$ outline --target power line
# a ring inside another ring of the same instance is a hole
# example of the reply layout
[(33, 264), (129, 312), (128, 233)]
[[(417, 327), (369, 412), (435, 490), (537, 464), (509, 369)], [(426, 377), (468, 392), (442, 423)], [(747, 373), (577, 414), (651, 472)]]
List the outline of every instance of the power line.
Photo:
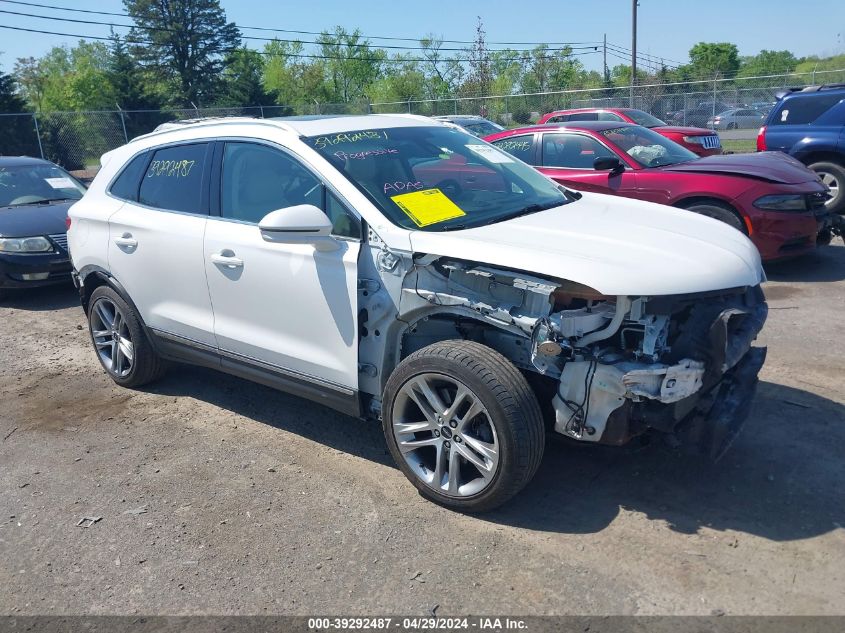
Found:
[[(387, 63), (429, 62), (432, 60), (425, 58), (410, 58), (398, 57), (394, 58), (382, 57), (349, 57), (300, 53), (290, 55), (286, 57), (331, 60), (358, 61), (366, 62)], [(105, 41), (112, 41), (113, 37), (68, 33), (4, 25), (0, 25), (0, 29), (4, 29), (41, 34)], [(152, 45), (151, 41), (123, 38), (126, 43), (140, 45)], [(578, 56), (598, 53), (598, 49), (580, 52), (572, 52), (570, 56)], [(242, 48), (229, 48), (215, 51), (219, 53), (231, 53), (243, 50)], [(473, 59), (455, 57), (443, 61), (469, 62)], [(524, 59), (526, 55), (518, 55), (511, 58), (506, 58), (505, 61)], [(271, 56), (274, 54), (262, 50), (250, 49), (260, 54)]]
[[(60, 10), (70, 12), (123, 17), (132, 17), (127, 13), (110, 12), (80, 9), (59, 6), (55, 5), (27, 2), (20, 0), (0, 0), (6, 3), (41, 8)], [(602, 43), (589, 41), (577, 42), (493, 42), (487, 42), (488, 45), (503, 46), (534, 46), (546, 44), (567, 47), (583, 47), (598, 46)], [(240, 30), (250, 30), (320, 36), (326, 34), (323, 32), (283, 29), (265, 27), (236, 25)], [(407, 38), (391, 36), (375, 36), (362, 34), (359, 36), (366, 39), (417, 42), (425, 38)], [(473, 45), (475, 41), (439, 39), (441, 43)], [(38, 18), (47, 16), (34, 16)]]
[[(41, 15), (0, 9), (0, 13), (33, 18), (73, 23), (124, 28), (158, 32), (180, 32), (179, 30), (162, 27), (151, 27), (126, 24)], [(367, 48), (374, 47), (382, 49), (401, 50), (432, 50), (427, 48), (419, 46), (373, 45), (368, 42), (360, 43), (339, 43), (319, 41), (308, 41), (240, 35), (243, 40), (271, 42), (275, 41), (316, 45), (332, 44), (350, 47)], [(546, 49), (547, 51), (562, 52), (578, 49), (588, 49), (597, 50), (598, 46), (579, 46), (560, 49)], [(439, 48), (438, 51), (465, 52), (464, 48)], [(510, 52), (510, 49), (494, 49), (489, 52)], [(515, 53), (532, 52), (525, 50), (514, 50)], [(198, 35), (212, 35), (207, 33), (197, 32)]]

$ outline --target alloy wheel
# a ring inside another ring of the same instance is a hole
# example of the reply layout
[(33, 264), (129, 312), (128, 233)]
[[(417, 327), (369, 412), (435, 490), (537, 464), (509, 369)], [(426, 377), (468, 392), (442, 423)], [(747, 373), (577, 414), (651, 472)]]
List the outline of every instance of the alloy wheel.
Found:
[(111, 373), (120, 378), (126, 377), (131, 371), (134, 363), (134, 347), (128, 325), (123, 314), (116, 304), (107, 298), (103, 297), (95, 302), (91, 308), (89, 317), (91, 332), (96, 350), (104, 367)]
[(444, 495), (455, 497), (465, 497), (477, 494), (483, 490), (493, 481), (499, 466), (499, 441), (489, 413), (475, 393), (460, 381), (445, 375), (433, 373), (423, 373), (410, 378), (397, 393), (392, 414), (393, 434), (400, 453), (415, 475), (429, 487)]
[(839, 192), (842, 185), (839, 181), (835, 174), (824, 171), (819, 171), (817, 174), (824, 185), (828, 187), (830, 196), (825, 203), (825, 207), (830, 207), (837, 202)]

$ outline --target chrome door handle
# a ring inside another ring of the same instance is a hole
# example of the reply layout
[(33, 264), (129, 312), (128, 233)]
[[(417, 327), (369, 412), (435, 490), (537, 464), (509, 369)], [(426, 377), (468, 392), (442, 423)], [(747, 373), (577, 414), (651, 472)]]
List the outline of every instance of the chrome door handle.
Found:
[(226, 255), (222, 253), (213, 253), (210, 257), (211, 262), (217, 265), (229, 268), (231, 269), (243, 267), (244, 261), (234, 256), (234, 254), (230, 255)]
[(114, 243), (118, 246), (128, 248), (134, 248), (138, 246), (138, 241), (132, 237), (131, 233), (125, 233), (120, 237), (114, 239)]

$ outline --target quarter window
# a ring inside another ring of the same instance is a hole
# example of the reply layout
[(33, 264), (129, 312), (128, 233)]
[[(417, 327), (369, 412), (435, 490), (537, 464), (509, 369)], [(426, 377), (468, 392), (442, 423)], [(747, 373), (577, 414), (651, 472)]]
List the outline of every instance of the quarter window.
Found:
[(207, 143), (195, 144), (166, 147), (155, 152), (142, 180), (138, 198), (139, 203), (156, 208), (189, 213), (206, 213), (202, 206), (202, 185)]
[(496, 140), (492, 144), (521, 160), (529, 164), (534, 164), (534, 135), (518, 135)]
[(113, 183), (110, 189), (110, 193), (116, 197), (125, 200), (134, 202), (138, 201), (139, 188), (149, 156), (148, 152), (142, 152), (128, 163), (120, 174)]
[(545, 133), (543, 140), (543, 165), (547, 167), (555, 167), (581, 169), (593, 169), (595, 159), (601, 157), (615, 157), (614, 153), (593, 138), (584, 135), (560, 133)]

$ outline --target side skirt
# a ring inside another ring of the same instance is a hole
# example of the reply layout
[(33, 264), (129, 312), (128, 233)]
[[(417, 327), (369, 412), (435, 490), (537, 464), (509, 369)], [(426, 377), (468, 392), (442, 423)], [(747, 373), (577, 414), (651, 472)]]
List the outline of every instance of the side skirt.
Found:
[(164, 358), (171, 361), (211, 368), (294, 395), (316, 402), (350, 416), (361, 417), (360, 397), (357, 391), (326, 382), (314, 377), (296, 373), (288, 370), (229, 352), (221, 352), (211, 346), (166, 332), (147, 328), (147, 332), (156, 351)]

